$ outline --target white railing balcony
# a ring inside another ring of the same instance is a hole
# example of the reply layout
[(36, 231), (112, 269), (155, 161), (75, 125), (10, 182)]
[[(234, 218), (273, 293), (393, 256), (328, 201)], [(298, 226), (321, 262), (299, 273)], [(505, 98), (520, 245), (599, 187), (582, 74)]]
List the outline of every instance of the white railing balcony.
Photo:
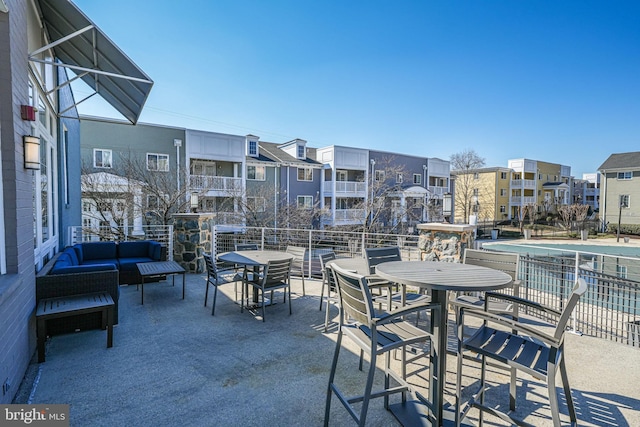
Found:
[(536, 181), (534, 180), (526, 180), (518, 179), (516, 180), (511, 180), (511, 187), (521, 188), (532, 189), (536, 188)]
[(362, 223), (365, 218), (365, 209), (335, 209), (334, 222), (336, 224), (347, 224)]
[(430, 191), (432, 195), (436, 195), (441, 196), (447, 193), (448, 189), (447, 187), (433, 186), (429, 186), (428, 189)]
[(242, 178), (234, 177), (213, 176), (201, 175), (190, 175), (189, 180), (189, 187), (191, 190), (204, 191), (223, 191), (234, 192), (242, 189)]
[(334, 191), (334, 181), (323, 181), (323, 190), (326, 195), (333, 195), (361, 197), (365, 197), (367, 192), (367, 186), (365, 182), (357, 181), (335, 181), (335, 194)]
[(524, 196), (514, 196), (510, 197), (510, 204), (512, 205), (521, 206), (529, 204), (535, 204), (536, 202), (536, 197), (532, 196), (531, 197), (527, 196), (523, 197)]

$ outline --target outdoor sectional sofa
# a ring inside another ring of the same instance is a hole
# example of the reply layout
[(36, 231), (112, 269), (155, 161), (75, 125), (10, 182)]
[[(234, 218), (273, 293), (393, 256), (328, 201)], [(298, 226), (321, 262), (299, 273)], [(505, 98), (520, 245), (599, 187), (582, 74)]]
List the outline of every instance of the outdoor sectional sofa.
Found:
[[(119, 284), (141, 284), (141, 279), (135, 263), (159, 261), (167, 257), (160, 243), (153, 241), (129, 241), (127, 242), (87, 242), (74, 245), (55, 255), (36, 275), (36, 305), (41, 299), (97, 292), (109, 292), (114, 302), (114, 324), (118, 323)], [(69, 332), (75, 330), (91, 329), (102, 325), (100, 313), (85, 314), (51, 321), (47, 328), (54, 333)]]

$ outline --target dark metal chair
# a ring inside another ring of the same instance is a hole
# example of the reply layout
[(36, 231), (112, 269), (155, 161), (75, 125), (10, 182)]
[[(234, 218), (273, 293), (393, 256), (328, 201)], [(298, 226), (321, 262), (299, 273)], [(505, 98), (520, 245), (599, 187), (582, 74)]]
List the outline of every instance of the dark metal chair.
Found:
[[(523, 424), (511, 415), (496, 408), (485, 405), (484, 398), (488, 388), (485, 380), (487, 360), (491, 360), (511, 371), (510, 380), (510, 400), (509, 409), (514, 412), (516, 405), (516, 374), (519, 370), (547, 383), (552, 421), (554, 426), (560, 426), (559, 405), (555, 386), (557, 370), (560, 370), (567, 405), (572, 426), (577, 424), (577, 418), (567, 374), (565, 360), (564, 338), (568, 321), (581, 296), (587, 291), (587, 285), (584, 279), (578, 279), (562, 311), (551, 308), (538, 303), (513, 296), (494, 292), (486, 292), (485, 310), (479, 310), (474, 308), (460, 307), (457, 321), (458, 327), (458, 348), (456, 394), (456, 425), (459, 425), (472, 407), (480, 409), (480, 425), (485, 411), (510, 423)], [(517, 317), (512, 318), (488, 311), (489, 303), (493, 299), (506, 301), (540, 313), (547, 319), (555, 318), (555, 328), (552, 334), (547, 333), (541, 329), (519, 321)], [(473, 394), (473, 398), (462, 407), (461, 396), (461, 386), (464, 355), (467, 351), (480, 355), (481, 371), (478, 391)], [(468, 338), (463, 338), (464, 321), (467, 316), (473, 316), (483, 321), (482, 325)]]
[[(366, 277), (351, 273), (330, 263), (328, 270), (330, 274), (334, 274), (340, 298), (340, 317), (338, 335), (329, 378), (325, 411), (324, 425), (328, 427), (332, 394), (336, 396), (359, 426), (366, 426), (366, 418), (370, 399), (384, 397), (385, 408), (389, 409), (389, 396), (400, 392), (404, 401), (410, 388), (406, 380), (406, 347), (431, 340), (432, 336), (428, 333), (403, 320), (403, 316), (416, 311), (437, 308), (428, 304), (409, 306), (390, 312), (376, 312)], [(363, 395), (348, 397), (341, 391), (335, 382), (337, 364), (342, 343), (342, 339), (345, 335), (363, 350), (369, 352), (370, 365)], [(385, 354), (384, 389), (372, 392), (377, 357)], [(390, 351), (402, 348), (402, 366), (400, 375), (390, 369), (391, 358)], [(352, 404), (361, 402), (359, 414)], [(391, 379), (400, 385), (391, 385)]]
[(227, 268), (219, 269), (210, 254), (202, 254), (205, 261), (207, 273), (207, 278), (204, 305), (206, 308), (208, 299), (209, 286), (212, 285), (214, 289), (212, 308), (212, 314), (214, 316), (218, 286), (228, 283), (242, 281), (242, 275), (233, 268)]
[(292, 269), (291, 273), (300, 277), (302, 282), (303, 296), (305, 295), (305, 257), (307, 249), (303, 247), (291, 246), (287, 246), (285, 251), (293, 256), (291, 271)]
[[(260, 291), (262, 314), (262, 320), (265, 321), (265, 292), (270, 291), (273, 299), (273, 291), (277, 289), (285, 289), (284, 296), (284, 302), (286, 302), (288, 292), (289, 311), (292, 315), (291, 302), (291, 292), (290, 281), (291, 259), (284, 259), (286, 260), (269, 261), (263, 270), (262, 274), (257, 275), (254, 280), (244, 280), (245, 285), (250, 286)], [(245, 299), (245, 290), (246, 286), (242, 286), (241, 309), (241, 313), (244, 309)]]
[(328, 328), (329, 314), (329, 305), (330, 301), (335, 301), (331, 294), (336, 291), (334, 278), (333, 274), (329, 274), (327, 271), (327, 262), (337, 259), (335, 253), (333, 252), (324, 253), (319, 255), (322, 277), (322, 283), (320, 299), (320, 311), (322, 310), (322, 306), (325, 288), (327, 289), (325, 321), (324, 331), (326, 332)]

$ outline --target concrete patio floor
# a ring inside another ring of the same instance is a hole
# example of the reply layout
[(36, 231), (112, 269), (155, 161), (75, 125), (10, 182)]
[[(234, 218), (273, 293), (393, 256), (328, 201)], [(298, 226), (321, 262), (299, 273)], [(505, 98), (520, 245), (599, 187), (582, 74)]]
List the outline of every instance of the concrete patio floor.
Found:
[[(145, 286), (145, 305), (140, 305), (140, 294), (133, 285), (121, 287), (120, 322), (114, 331), (114, 347), (106, 349), (106, 331), (95, 330), (55, 336), (47, 341), (46, 363), (37, 364), (35, 355), (14, 403), (70, 403), (71, 426), (265, 426), (314, 426), (323, 424), (327, 381), (337, 333), (335, 323), (324, 333), (324, 311), (319, 311), (320, 280), (306, 280), (306, 296), (302, 296), (301, 281), (293, 279), (293, 315), (289, 317), (287, 304), (282, 304), (282, 294), (276, 294), (277, 304), (267, 308), (266, 322), (246, 311), (242, 313), (234, 301), (234, 285), (220, 287), (215, 316), (211, 316), (211, 294), (208, 306), (204, 308), (205, 275), (188, 274), (186, 299), (182, 301), (180, 277), (172, 287), (171, 280)], [(566, 341), (569, 373), (580, 424), (596, 426), (640, 426), (640, 349), (589, 337), (568, 334)], [(517, 416), (534, 425), (551, 425), (545, 384), (523, 375), (518, 382), (518, 401)], [(348, 393), (359, 394), (364, 386), (365, 374), (357, 370), (358, 353), (352, 343), (344, 339), (347, 350), (342, 352), (337, 377)], [(504, 405), (508, 402), (508, 378), (490, 369), (490, 380), (496, 386), (487, 396), (489, 402)], [(394, 426), (399, 424), (383, 407), (382, 399), (371, 402), (367, 426)], [(331, 426), (353, 425), (351, 418), (334, 396), (330, 421)], [(455, 389), (455, 357), (449, 356), (446, 391), (451, 403)], [(464, 384), (474, 383), (479, 374), (476, 363), (465, 361)], [(411, 368), (420, 372), (411, 379), (420, 388), (428, 374), (424, 359)], [(563, 396), (559, 393), (563, 422), (569, 422)], [(485, 415), (486, 425), (505, 425), (501, 420)], [(470, 422), (477, 422), (477, 411), (472, 409)], [(337, 318), (337, 308), (331, 307), (331, 318)], [(377, 375), (377, 384), (381, 383), (382, 375)]]

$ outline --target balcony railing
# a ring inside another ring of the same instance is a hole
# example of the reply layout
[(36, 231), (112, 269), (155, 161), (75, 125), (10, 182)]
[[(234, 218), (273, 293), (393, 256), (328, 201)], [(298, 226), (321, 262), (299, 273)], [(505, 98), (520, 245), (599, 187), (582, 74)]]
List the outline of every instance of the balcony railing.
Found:
[(346, 222), (351, 223), (360, 223), (364, 221), (365, 217), (365, 209), (336, 209), (335, 212), (334, 221), (342, 223)]
[(154, 240), (159, 242), (167, 248), (167, 259), (173, 260), (173, 225), (148, 225), (140, 228), (126, 227), (94, 227), (72, 226), (68, 227), (68, 239), (69, 245), (73, 245), (77, 243), (99, 241), (124, 241), (147, 240)]
[(522, 206), (528, 204), (535, 204), (536, 202), (536, 197), (533, 197), (514, 196), (510, 197), (510, 203), (511, 205)]
[[(519, 276), (521, 281), (520, 296), (560, 309), (569, 295), (577, 277), (584, 278), (589, 285), (589, 291), (581, 300), (573, 314), (570, 325), (575, 332), (622, 343), (631, 346), (640, 347), (640, 270), (636, 258), (564, 250), (564, 254), (547, 255), (527, 254), (522, 250)], [(403, 260), (421, 260), (418, 236), (376, 233), (262, 228), (249, 227), (243, 228), (242, 233), (223, 233), (213, 227), (216, 252), (232, 251), (235, 243), (256, 243), (263, 249), (284, 250), (288, 244), (308, 248), (305, 270), (307, 275), (319, 276), (319, 254), (333, 250), (338, 256), (363, 257), (363, 247), (400, 246)]]
[[(365, 197), (367, 190), (367, 186), (365, 182), (357, 181), (323, 181), (323, 190), (325, 194), (330, 195), (352, 196), (357, 197)], [(335, 184), (335, 194), (334, 191), (334, 182)]]
[(429, 186), (428, 189), (433, 195), (437, 195), (441, 196), (448, 192), (448, 188), (447, 187), (433, 186)]
[(524, 180), (520, 179), (518, 180), (511, 180), (511, 187), (520, 188), (532, 189), (536, 188), (536, 181), (534, 180)]
[(242, 178), (232, 177), (213, 176), (201, 175), (189, 175), (189, 185), (191, 190), (206, 191), (223, 191), (234, 192), (242, 189)]

